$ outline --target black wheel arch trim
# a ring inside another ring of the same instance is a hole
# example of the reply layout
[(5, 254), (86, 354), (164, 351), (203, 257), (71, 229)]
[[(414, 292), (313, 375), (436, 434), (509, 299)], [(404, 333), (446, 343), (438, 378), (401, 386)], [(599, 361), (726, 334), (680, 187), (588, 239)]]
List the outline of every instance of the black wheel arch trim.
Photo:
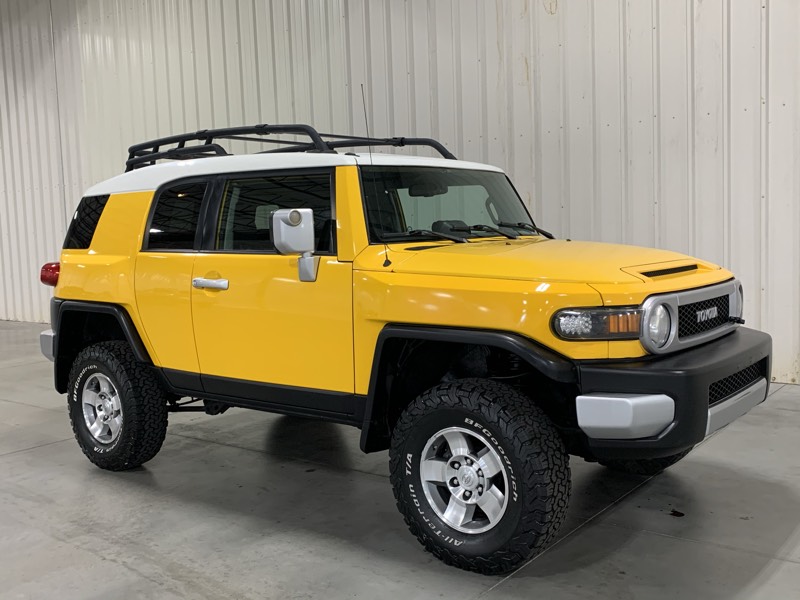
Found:
[(388, 447), (380, 434), (374, 435), (380, 424), (373, 422), (374, 408), (379, 382), (384, 347), (387, 341), (393, 339), (425, 340), (443, 342), (491, 346), (511, 352), (522, 358), (525, 362), (545, 376), (560, 383), (578, 383), (578, 372), (573, 361), (520, 334), (498, 330), (421, 326), (405, 324), (389, 324), (382, 329), (377, 340), (374, 353), (368, 393), (364, 413), (360, 443), (362, 451), (367, 452), (379, 451)]
[(55, 381), (57, 392), (66, 393), (66, 382), (62, 382), (59, 376), (59, 362), (60, 330), (63, 317), (67, 312), (81, 312), (111, 315), (116, 319), (123, 333), (133, 352), (135, 359), (139, 362), (151, 365), (152, 360), (128, 312), (120, 305), (108, 303), (89, 301), (67, 300), (52, 297), (51, 304), (51, 326), (55, 334), (53, 344)]

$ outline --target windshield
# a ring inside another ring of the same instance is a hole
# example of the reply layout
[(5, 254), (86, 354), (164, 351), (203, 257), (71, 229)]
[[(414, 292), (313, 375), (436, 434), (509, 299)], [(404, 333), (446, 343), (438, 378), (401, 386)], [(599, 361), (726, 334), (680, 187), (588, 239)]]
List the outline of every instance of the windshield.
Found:
[[(526, 229), (522, 224), (532, 225), (531, 219), (521, 200), (504, 174), (499, 172), (423, 167), (389, 166), (362, 166), (361, 173), (370, 243), (401, 242), (405, 238), (438, 238), (433, 233), (469, 238), (496, 237), (507, 232), (512, 236), (536, 234)], [(474, 226), (490, 226), (482, 229)]]

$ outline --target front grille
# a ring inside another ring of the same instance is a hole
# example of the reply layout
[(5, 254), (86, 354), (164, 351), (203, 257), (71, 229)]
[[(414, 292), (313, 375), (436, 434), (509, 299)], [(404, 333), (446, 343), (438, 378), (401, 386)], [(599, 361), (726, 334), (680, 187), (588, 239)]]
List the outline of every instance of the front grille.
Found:
[(714, 383), (709, 386), (709, 404), (710, 406), (727, 399), (753, 383), (759, 379), (765, 376), (765, 359)]
[[(678, 307), (678, 334), (679, 338), (689, 337), (718, 328), (729, 321), (729, 295), (725, 295)], [(716, 316), (702, 320), (702, 311), (708, 311), (716, 308)]]

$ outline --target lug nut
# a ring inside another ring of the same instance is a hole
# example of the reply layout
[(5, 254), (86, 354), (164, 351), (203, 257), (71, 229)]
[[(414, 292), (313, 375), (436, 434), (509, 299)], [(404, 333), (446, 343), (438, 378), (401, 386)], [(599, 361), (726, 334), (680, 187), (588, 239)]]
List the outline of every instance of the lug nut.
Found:
[(483, 489), (483, 487), (479, 485), (477, 488), (477, 492), (480, 494), (482, 493)]
[(469, 499), (471, 496), (471, 492), (467, 490), (467, 491), (464, 492), (463, 496), (465, 499)]
[(451, 486), (456, 487), (458, 487), (459, 483), (457, 478), (454, 477), (451, 481)]
[(477, 475), (480, 477), (484, 476), (483, 475), (482, 470), (479, 469), (477, 472)]
[(465, 461), (468, 466), (471, 466), (472, 464), (472, 460), (468, 458)]
[(452, 468), (453, 468), (457, 470), (459, 469), (461, 465), (458, 462), (454, 462), (451, 464)]

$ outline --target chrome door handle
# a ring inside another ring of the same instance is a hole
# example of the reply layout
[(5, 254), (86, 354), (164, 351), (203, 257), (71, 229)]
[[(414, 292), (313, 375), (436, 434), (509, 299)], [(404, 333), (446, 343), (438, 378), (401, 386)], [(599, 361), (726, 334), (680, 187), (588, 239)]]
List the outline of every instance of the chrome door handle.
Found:
[(229, 283), (227, 279), (217, 279), (197, 278), (192, 279), (192, 286), (197, 289), (203, 289), (226, 290), (229, 288)]

